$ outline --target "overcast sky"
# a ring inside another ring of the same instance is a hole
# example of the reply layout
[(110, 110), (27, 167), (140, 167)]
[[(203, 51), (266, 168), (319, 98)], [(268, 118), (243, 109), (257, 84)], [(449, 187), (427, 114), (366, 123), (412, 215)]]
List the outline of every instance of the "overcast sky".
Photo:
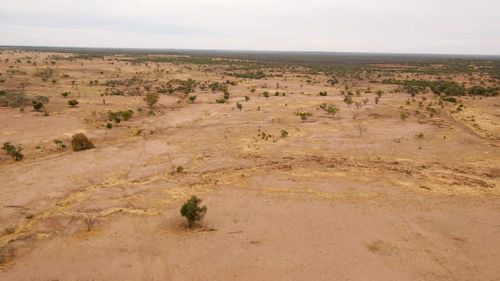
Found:
[(300, 0), (148, 0), (108, 0), (104, 1), (90, 0), (0, 0), (0, 45), (25, 45), (48, 46), (157, 48), (257, 50), (340, 51), (365, 52), (483, 54), (500, 54), (500, 0)]

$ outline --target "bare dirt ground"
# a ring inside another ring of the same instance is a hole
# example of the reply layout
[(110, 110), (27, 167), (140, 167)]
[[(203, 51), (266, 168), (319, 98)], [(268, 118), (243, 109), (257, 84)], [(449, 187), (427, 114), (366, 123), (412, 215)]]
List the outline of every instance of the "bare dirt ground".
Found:
[[(419, 108), (418, 101), (438, 103), (432, 93), (420, 94), (411, 102), (406, 94), (392, 92), (389, 85), (370, 85), (385, 91), (378, 104), (374, 103), (375, 94), (363, 92), (353, 100), (370, 99), (361, 108), (343, 103), (343, 85), (327, 86), (325, 77), (320, 74), (313, 76), (319, 83), (307, 84), (304, 78), (291, 73), (263, 79), (243, 79), (226, 76), (215, 68), (209, 71), (201, 66), (161, 62), (158, 67), (169, 71), (157, 72), (152, 64), (132, 65), (116, 58), (63, 60), (48, 66), (55, 70), (55, 83), (32, 76), (38, 68), (47, 67), (42, 60), (54, 54), (3, 51), (0, 55), (1, 87), (49, 97), (46, 108), (50, 115), (26, 109), (0, 107), (0, 143), (9, 142), (23, 147), (24, 159), (16, 162), (2, 151), (0, 158), (0, 280), (398, 280), (500, 280), (500, 154), (499, 97), (463, 98), (464, 111), (450, 113), (448, 106), (434, 116), (413, 114)], [(176, 78), (209, 81), (238, 80), (238, 84), (230, 87), (231, 96), (226, 104), (215, 103), (223, 93), (197, 89), (194, 104), (174, 95), (162, 95), (151, 116), (142, 96), (102, 96), (105, 80), (130, 78), (135, 75), (158, 82)], [(196, 194), (209, 209), (205, 218), (195, 230), (186, 229), (178, 209), (189, 196)], [(52, 140), (61, 139), (70, 147), (69, 140), (75, 132), (85, 132), (97, 148), (74, 153), (70, 148), (58, 150)], [(134, 110), (134, 117), (109, 129), (105, 127), (107, 110)], [(333, 119), (319, 108), (321, 103), (334, 103), (341, 109)], [(295, 114), (296, 110), (312, 112), (305, 123)], [(85, 220), (89, 217), (95, 218), (95, 226), (88, 232)], [(72, 109), (66, 104), (69, 98), (76, 98), (80, 104)], [(411, 113), (406, 121), (400, 118), (401, 107)], [(367, 88), (369, 81), (357, 81), (357, 88)], [(26, 56), (38, 61), (38, 65), (26, 63)], [(88, 80), (99, 80), (99, 86), (88, 86)], [(67, 99), (59, 94), (65, 91), (72, 91)], [(275, 91), (286, 92), (286, 96), (274, 96)], [(261, 94), (265, 91), (272, 93), (268, 99)], [(22, 58), (22, 63), (13, 64), (15, 58)], [(242, 111), (236, 107), (236, 102), (242, 103)], [(328, 96), (317, 96), (325, 89)], [(8, 69), (21, 70), (13, 75)]]

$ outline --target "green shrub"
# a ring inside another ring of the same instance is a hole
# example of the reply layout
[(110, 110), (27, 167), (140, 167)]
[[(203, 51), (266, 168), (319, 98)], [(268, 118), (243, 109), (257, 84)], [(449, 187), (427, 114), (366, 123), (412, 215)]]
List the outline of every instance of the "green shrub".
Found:
[(44, 105), (42, 102), (36, 101), (32, 101), (33, 107), (35, 111), (40, 111)]
[(328, 104), (324, 103), (320, 105), (320, 108), (324, 110), (327, 114), (331, 115), (332, 117), (333, 118), (340, 109), (336, 106), (332, 104)]
[(77, 105), (78, 105), (79, 102), (77, 100), (73, 99), (72, 99), (68, 101), (68, 106), (69, 104), (72, 108), (73, 107)]
[(207, 211), (207, 207), (205, 206), (201, 206), (200, 208), (200, 204), (202, 200), (200, 199), (195, 196), (191, 196), (191, 198), (184, 203), (180, 210), (180, 214), (187, 219), (188, 227), (191, 228), (194, 224), (194, 223), (199, 221), (203, 218)]
[(72, 142), (71, 140), (72, 147), (74, 151), (78, 151), (95, 148), (94, 144), (90, 141), (84, 133), (77, 133), (72, 136)]
[(10, 144), (10, 142), (5, 142), (3, 145), (2, 149), (6, 151), (6, 153), (13, 157), (16, 160), (14, 161), (19, 161), (23, 159), (24, 155), (21, 153), (22, 149), (23, 148), (17, 147), (17, 148), (13, 145)]
[(144, 99), (149, 107), (151, 108), (158, 102), (159, 98), (159, 94), (154, 92), (150, 92), (149, 94), (148, 92), (144, 98)]
[(20, 107), (26, 105), (28, 105), (30, 101), (26, 96), (24, 93), (19, 93), (7, 91), (0, 91), (0, 106), (3, 107)]

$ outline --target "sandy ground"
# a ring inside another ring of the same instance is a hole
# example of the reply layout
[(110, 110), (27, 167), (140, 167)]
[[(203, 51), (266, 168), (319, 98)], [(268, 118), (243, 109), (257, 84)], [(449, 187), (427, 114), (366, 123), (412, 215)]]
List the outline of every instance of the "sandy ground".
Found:
[[(141, 70), (147, 78), (163, 77), (146, 67), (94, 60), (82, 66), (79, 62), (59, 62), (54, 67), (58, 74), (67, 73), (74, 77), (50, 86), (31, 77), (32, 66), (18, 66), (27, 72), (27, 77), (10, 77), (3, 85), (14, 89), (22, 81), (31, 81), (25, 91), (50, 96), (49, 116), (27, 110), (0, 108), (0, 142), (9, 141), (24, 147), (25, 159), (17, 163), (2, 152), (0, 158), (0, 228), (14, 228), (13, 233), (3, 232), (0, 236), (0, 280), (354, 280), (500, 280), (500, 198), (499, 183), (500, 169), (498, 97), (464, 100), (467, 109), (459, 113), (444, 112), (434, 117), (412, 115), (405, 122), (399, 119), (400, 105), (413, 112), (418, 108), (417, 102), (406, 105), (408, 96), (386, 92), (378, 105), (373, 104), (374, 93), (364, 93), (355, 100), (370, 98), (369, 103), (359, 109), (342, 103), (341, 86), (328, 88), (328, 97), (316, 96), (325, 85), (303, 85), (303, 78), (289, 76), (243, 81), (231, 88), (229, 104), (214, 103), (221, 94), (198, 90), (195, 104), (179, 103), (174, 96), (162, 96), (152, 116), (136, 110), (146, 106), (140, 97), (107, 96), (104, 106), (97, 87), (72, 88), (70, 80), (91, 80), (103, 70), (108, 77), (132, 75)], [(195, 193), (209, 207), (206, 217), (195, 230), (187, 230), (179, 213), (181, 203)], [(85, 132), (96, 145), (95, 149), (79, 152), (56, 149), (53, 139), (68, 141), (74, 132)], [(184, 69), (182, 65), (164, 64), (171, 72), (164, 79), (176, 78), (220, 81), (220, 73)], [(132, 119), (109, 130), (104, 127), (98, 113), (130, 108), (136, 111)], [(80, 106), (70, 109), (59, 93), (67, 88), (79, 96)], [(335, 103), (342, 109), (333, 119), (317, 108), (322, 102)], [(259, 94), (266, 89), (275, 91), (276, 82), (288, 94), (284, 97), (264, 97)], [(310, 111), (314, 115), (305, 123), (292, 113), (298, 110)], [(96, 218), (94, 229), (87, 231), (84, 220), (89, 214)], [(241, 112), (235, 107), (236, 101), (244, 104)], [(9, 64), (3, 63), (0, 71), (4, 74)], [(262, 131), (271, 136), (267, 140), (260, 137)], [(185, 167), (182, 173), (174, 172), (177, 166)], [(282, 137), (280, 130), (288, 130), (288, 137)], [(27, 55), (3, 53), (3, 57)], [(249, 91), (250, 86), (259, 88), (254, 94)], [(40, 58), (47, 54), (31, 54)], [(434, 101), (429, 93), (426, 101)]]

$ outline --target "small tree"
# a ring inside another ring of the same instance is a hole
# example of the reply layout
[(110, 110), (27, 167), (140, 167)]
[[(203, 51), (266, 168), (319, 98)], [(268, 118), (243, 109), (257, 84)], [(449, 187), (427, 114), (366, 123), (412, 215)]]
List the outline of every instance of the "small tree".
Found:
[(149, 92), (151, 93), (147, 93), (144, 99), (149, 107), (151, 108), (158, 102), (159, 98), (159, 94), (154, 92)]
[(90, 141), (84, 133), (77, 133), (72, 136), (72, 142), (71, 140), (72, 147), (74, 151), (78, 151), (95, 148), (94, 144)]
[(203, 201), (195, 196), (191, 196), (191, 198), (184, 203), (180, 210), (180, 214), (187, 219), (189, 229), (190, 228), (194, 225), (194, 223), (202, 219), (206, 213), (207, 212), (207, 208), (205, 205), (200, 207), (199, 204)]
[(194, 103), (197, 97), (196, 95), (192, 95), (194, 96), (189, 96), (189, 99), (191, 103)]
[(65, 98), (71, 93), (69, 92), (62, 92), (61, 95)]
[(237, 101), (236, 105), (239, 110), (242, 111), (242, 104), (238, 102)]
[(68, 101), (68, 105), (71, 105), (69, 106), (74, 107), (80, 103), (76, 100), (74, 99), (72, 99)]

